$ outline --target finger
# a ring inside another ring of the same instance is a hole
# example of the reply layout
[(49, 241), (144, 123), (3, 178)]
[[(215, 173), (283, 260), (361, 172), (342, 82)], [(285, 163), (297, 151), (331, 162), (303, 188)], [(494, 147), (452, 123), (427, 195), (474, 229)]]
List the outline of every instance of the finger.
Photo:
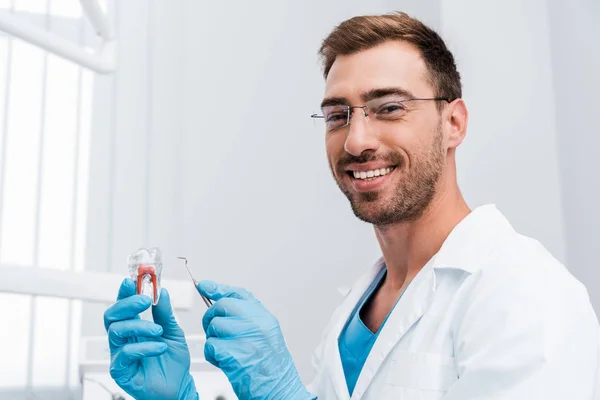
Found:
[(117, 321), (111, 324), (108, 330), (109, 344), (111, 348), (111, 351), (124, 345), (131, 339), (142, 337), (149, 338), (161, 337), (164, 328), (150, 321), (141, 320), (131, 320)]
[(104, 314), (104, 324), (107, 331), (110, 324), (117, 321), (123, 320), (132, 319), (150, 307), (152, 303), (151, 299), (147, 296), (143, 295), (133, 295), (118, 301), (106, 310)]
[[(136, 286), (133, 280), (129, 278), (125, 278), (121, 284), (118, 293), (117, 297), (117, 301), (124, 299), (133, 295), (136, 293)], [(108, 330), (108, 325), (111, 323), (107, 321), (106, 315), (105, 311), (105, 317), (104, 321), (105, 325), (105, 330), (109, 331)]]
[(175, 319), (170, 300), (170, 296), (167, 290), (162, 288), (158, 304), (152, 308), (152, 311), (154, 322), (162, 327), (164, 332), (163, 337), (170, 339), (184, 339), (184, 333)]
[(206, 361), (219, 369), (219, 363), (217, 360), (218, 348), (220, 343), (222, 343), (221, 340), (213, 337), (206, 339), (204, 349), (204, 353)]
[(244, 310), (244, 305), (248, 303), (248, 301), (234, 298), (222, 298), (213, 304), (205, 313), (202, 319), (203, 326), (205, 333), (214, 317), (228, 317), (243, 316), (247, 315), (247, 310)]
[(159, 342), (147, 341), (148, 342), (133, 343), (127, 344), (120, 349), (112, 360), (110, 370), (111, 375), (115, 380), (123, 378), (123, 372), (130, 368), (141, 359), (148, 357), (153, 357), (161, 355), (167, 350), (168, 346), (163, 342)]
[(242, 288), (234, 287), (222, 284), (218, 284), (214, 282), (205, 280), (198, 283), (197, 288), (200, 293), (212, 300), (217, 301), (222, 298), (235, 298), (239, 299), (244, 300), (254, 299), (253, 295), (247, 290)]
[(206, 330), (206, 337), (209, 338), (213, 337), (216, 338), (221, 338), (234, 337), (239, 333), (244, 322), (237, 318), (214, 317), (211, 321)]
[[(251, 346), (240, 346), (228, 339), (215, 338), (214, 337), (206, 339), (204, 351), (205, 360), (214, 366), (220, 369), (226, 374), (229, 379), (233, 375), (238, 375), (240, 370), (240, 366), (248, 366), (256, 363), (256, 349)], [(269, 367), (268, 375), (274, 376), (282, 371), (275, 371)], [(243, 381), (236, 383), (244, 385)], [(247, 398), (242, 396), (240, 398)]]
[(129, 278), (125, 278), (120, 286), (117, 298), (117, 301), (133, 295), (136, 294), (136, 286), (135, 282), (131, 279)]

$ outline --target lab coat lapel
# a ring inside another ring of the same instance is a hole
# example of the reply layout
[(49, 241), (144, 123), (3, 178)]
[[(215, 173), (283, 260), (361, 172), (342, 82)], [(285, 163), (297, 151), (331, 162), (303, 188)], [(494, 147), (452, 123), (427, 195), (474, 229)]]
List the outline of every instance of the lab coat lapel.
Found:
[(352, 400), (361, 399), (376, 374), (391, 351), (408, 331), (423, 315), (431, 304), (435, 288), (435, 280), (432, 266), (428, 265), (421, 270), (409, 285), (399, 301), (392, 311), (374, 344), (362, 369), (353, 393)]
[(338, 311), (335, 324), (332, 328), (328, 337), (326, 351), (327, 355), (326, 359), (328, 364), (327, 369), (338, 399), (341, 400), (349, 400), (350, 398), (339, 351), (338, 339), (346, 323), (352, 312), (364, 293), (373, 281), (383, 266), (383, 259), (380, 259), (368, 272), (363, 275), (351, 289)]

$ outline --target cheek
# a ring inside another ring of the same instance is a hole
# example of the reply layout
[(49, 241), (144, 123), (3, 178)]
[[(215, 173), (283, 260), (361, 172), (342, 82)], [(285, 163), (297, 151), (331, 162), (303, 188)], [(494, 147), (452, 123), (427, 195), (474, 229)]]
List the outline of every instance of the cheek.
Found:
[(406, 159), (405, 162), (413, 159), (426, 152), (434, 138), (432, 136), (436, 133), (427, 124), (407, 123), (400, 127), (395, 127), (392, 129), (382, 130), (380, 135), (382, 147), (390, 150), (391, 153)]
[(344, 153), (346, 151), (344, 150), (345, 140), (343, 135), (337, 135), (333, 134), (331, 135), (327, 135), (325, 140), (326, 144), (326, 152), (329, 163), (331, 166), (335, 166), (335, 164)]
[(381, 154), (387, 154), (388, 161), (392, 162), (395, 164), (399, 162), (405, 164), (412, 158), (414, 153), (417, 152), (421, 145), (413, 132), (404, 130), (400, 131), (386, 132), (386, 134), (381, 136)]

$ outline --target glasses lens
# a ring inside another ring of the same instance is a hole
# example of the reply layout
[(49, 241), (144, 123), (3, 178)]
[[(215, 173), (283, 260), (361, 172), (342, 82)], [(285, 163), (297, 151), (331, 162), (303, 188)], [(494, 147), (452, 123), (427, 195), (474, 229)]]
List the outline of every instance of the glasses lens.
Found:
[(345, 126), (348, 122), (348, 116), (349, 108), (346, 106), (341, 106), (327, 106), (322, 109), (324, 117), (326, 128), (329, 131)]
[(367, 103), (370, 115), (374, 115), (378, 120), (385, 120), (392, 121), (400, 119), (404, 117), (406, 113), (406, 108), (403, 102), (405, 101), (404, 99), (386, 98), (372, 100)]

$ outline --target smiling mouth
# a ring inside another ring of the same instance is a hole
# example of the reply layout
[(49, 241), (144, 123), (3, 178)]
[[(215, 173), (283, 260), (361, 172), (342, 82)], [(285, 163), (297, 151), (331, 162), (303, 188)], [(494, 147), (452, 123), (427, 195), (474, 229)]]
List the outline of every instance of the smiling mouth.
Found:
[(374, 179), (378, 177), (384, 176), (389, 174), (395, 170), (396, 166), (391, 166), (393, 167), (389, 167), (371, 170), (365, 171), (361, 171), (351, 170), (346, 172), (351, 178), (359, 180), (369, 181)]

